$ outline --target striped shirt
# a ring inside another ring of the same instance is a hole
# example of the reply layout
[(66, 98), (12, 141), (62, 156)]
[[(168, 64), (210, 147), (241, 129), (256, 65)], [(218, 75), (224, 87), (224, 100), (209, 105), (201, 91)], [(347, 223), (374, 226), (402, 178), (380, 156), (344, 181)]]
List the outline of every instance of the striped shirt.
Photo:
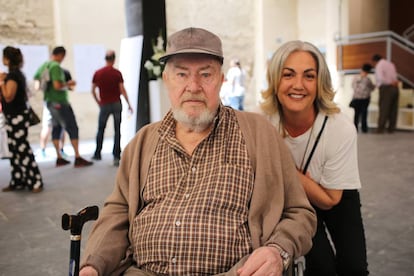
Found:
[(214, 123), (214, 127), (208, 136), (197, 146), (192, 155), (188, 155), (175, 136), (175, 122), (171, 113), (167, 114), (159, 129), (160, 140), (151, 162), (147, 180), (143, 193), (145, 207), (134, 219), (133, 235), (134, 257), (139, 268), (159, 274), (178, 275), (201, 275), (222, 273), (228, 270), (244, 256), (252, 251), (251, 239), (248, 226), (248, 208), (253, 188), (254, 175), (247, 149), (233, 110), (222, 106)]

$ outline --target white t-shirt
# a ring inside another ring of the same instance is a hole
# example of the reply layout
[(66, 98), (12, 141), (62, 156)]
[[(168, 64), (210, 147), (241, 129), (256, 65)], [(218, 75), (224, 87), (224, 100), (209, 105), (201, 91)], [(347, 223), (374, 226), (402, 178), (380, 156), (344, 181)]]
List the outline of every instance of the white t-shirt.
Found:
[[(309, 165), (308, 170), (312, 179), (324, 187), (330, 189), (344, 190), (349, 189), (357, 189), (361, 188), (358, 166), (357, 147), (357, 133), (355, 127), (348, 117), (342, 113), (337, 113), (329, 116), (324, 130)], [(298, 137), (285, 136), (285, 141), (290, 149), (297, 167), (301, 166), (302, 161), (304, 166), (311, 151), (324, 120), (325, 114), (320, 111), (315, 121), (314, 127)], [(311, 137), (304, 158), (304, 154), (310, 133)], [(278, 126), (274, 117), (273, 122)]]

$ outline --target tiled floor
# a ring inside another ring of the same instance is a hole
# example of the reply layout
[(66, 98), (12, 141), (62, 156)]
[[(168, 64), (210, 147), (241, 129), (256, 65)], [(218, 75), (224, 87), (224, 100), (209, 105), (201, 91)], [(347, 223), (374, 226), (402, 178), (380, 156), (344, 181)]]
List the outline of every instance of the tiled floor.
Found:
[[(70, 238), (68, 231), (61, 230), (61, 216), (65, 213), (75, 214), (78, 210), (88, 205), (102, 206), (103, 201), (112, 189), (117, 169), (112, 166), (111, 146), (110, 141), (104, 144), (103, 159), (91, 167), (76, 169), (71, 165), (59, 168), (54, 167), (54, 154), (51, 148), (47, 151), (49, 158), (37, 156), (45, 184), (45, 190), (41, 193), (20, 192), (0, 193), (0, 275), (68, 275)], [(380, 135), (372, 134), (359, 135), (359, 163), (363, 187), (361, 191), (363, 213), (367, 240), (369, 268), (372, 276), (404, 276), (413, 275), (414, 265), (414, 132), (397, 132), (397, 133)], [(6, 186), (9, 179), (9, 165), (7, 160), (0, 160), (0, 186)], [(80, 147), (83, 155), (89, 159), (92, 155), (94, 148), (94, 142), (83, 142)], [(83, 233), (83, 242), (87, 237), (91, 223), (86, 223)], [(67, 147), (67, 153), (71, 153), (70, 145)]]

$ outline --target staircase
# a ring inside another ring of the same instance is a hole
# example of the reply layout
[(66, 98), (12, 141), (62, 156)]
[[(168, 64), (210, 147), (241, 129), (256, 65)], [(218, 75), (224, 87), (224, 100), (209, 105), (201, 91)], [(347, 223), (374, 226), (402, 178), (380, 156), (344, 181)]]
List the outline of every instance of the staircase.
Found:
[(414, 43), (407, 39), (391, 31), (385, 31), (383, 32), (378, 32), (353, 35), (341, 38), (337, 42), (337, 65), (338, 71), (343, 71), (345, 74), (358, 72), (364, 62), (371, 63), (371, 59), (374, 54), (379, 54), (388, 60), (391, 60), (395, 65), (397, 69), (399, 79), (407, 86), (414, 87)]
[[(372, 63), (371, 59), (374, 54), (379, 54), (388, 60), (391, 60), (395, 65), (397, 69), (398, 77), (402, 82), (400, 88), (399, 110), (397, 128), (405, 130), (414, 130), (414, 111), (413, 107), (414, 103), (414, 43), (410, 40), (413, 35), (414, 27), (411, 27), (405, 32), (403, 37), (391, 31), (378, 32), (354, 35), (340, 38), (337, 42), (337, 70), (345, 75), (359, 73), (361, 67), (363, 63)], [(378, 96), (376, 90), (371, 98), (368, 120), (369, 127), (376, 127), (378, 115)]]

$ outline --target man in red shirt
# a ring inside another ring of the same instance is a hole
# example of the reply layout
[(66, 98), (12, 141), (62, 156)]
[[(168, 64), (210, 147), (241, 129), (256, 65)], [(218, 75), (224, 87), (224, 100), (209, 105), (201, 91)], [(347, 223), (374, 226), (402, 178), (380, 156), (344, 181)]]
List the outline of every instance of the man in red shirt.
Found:
[[(112, 49), (106, 52), (105, 59), (106, 65), (94, 73), (92, 84), (92, 95), (98, 104), (100, 109), (98, 123), (98, 129), (96, 137), (96, 149), (92, 159), (97, 160), (101, 160), (101, 152), (103, 143), (104, 133), (109, 116), (112, 114), (114, 119), (114, 144), (113, 148), (114, 166), (118, 166), (121, 152), (120, 141), (120, 130), (122, 106), (120, 96), (123, 95), (128, 105), (128, 109), (132, 114), (133, 111), (128, 98), (126, 90), (123, 83), (123, 78), (121, 72), (117, 69), (113, 67), (115, 62), (115, 53)], [(97, 93), (97, 88), (99, 89), (99, 93)]]

